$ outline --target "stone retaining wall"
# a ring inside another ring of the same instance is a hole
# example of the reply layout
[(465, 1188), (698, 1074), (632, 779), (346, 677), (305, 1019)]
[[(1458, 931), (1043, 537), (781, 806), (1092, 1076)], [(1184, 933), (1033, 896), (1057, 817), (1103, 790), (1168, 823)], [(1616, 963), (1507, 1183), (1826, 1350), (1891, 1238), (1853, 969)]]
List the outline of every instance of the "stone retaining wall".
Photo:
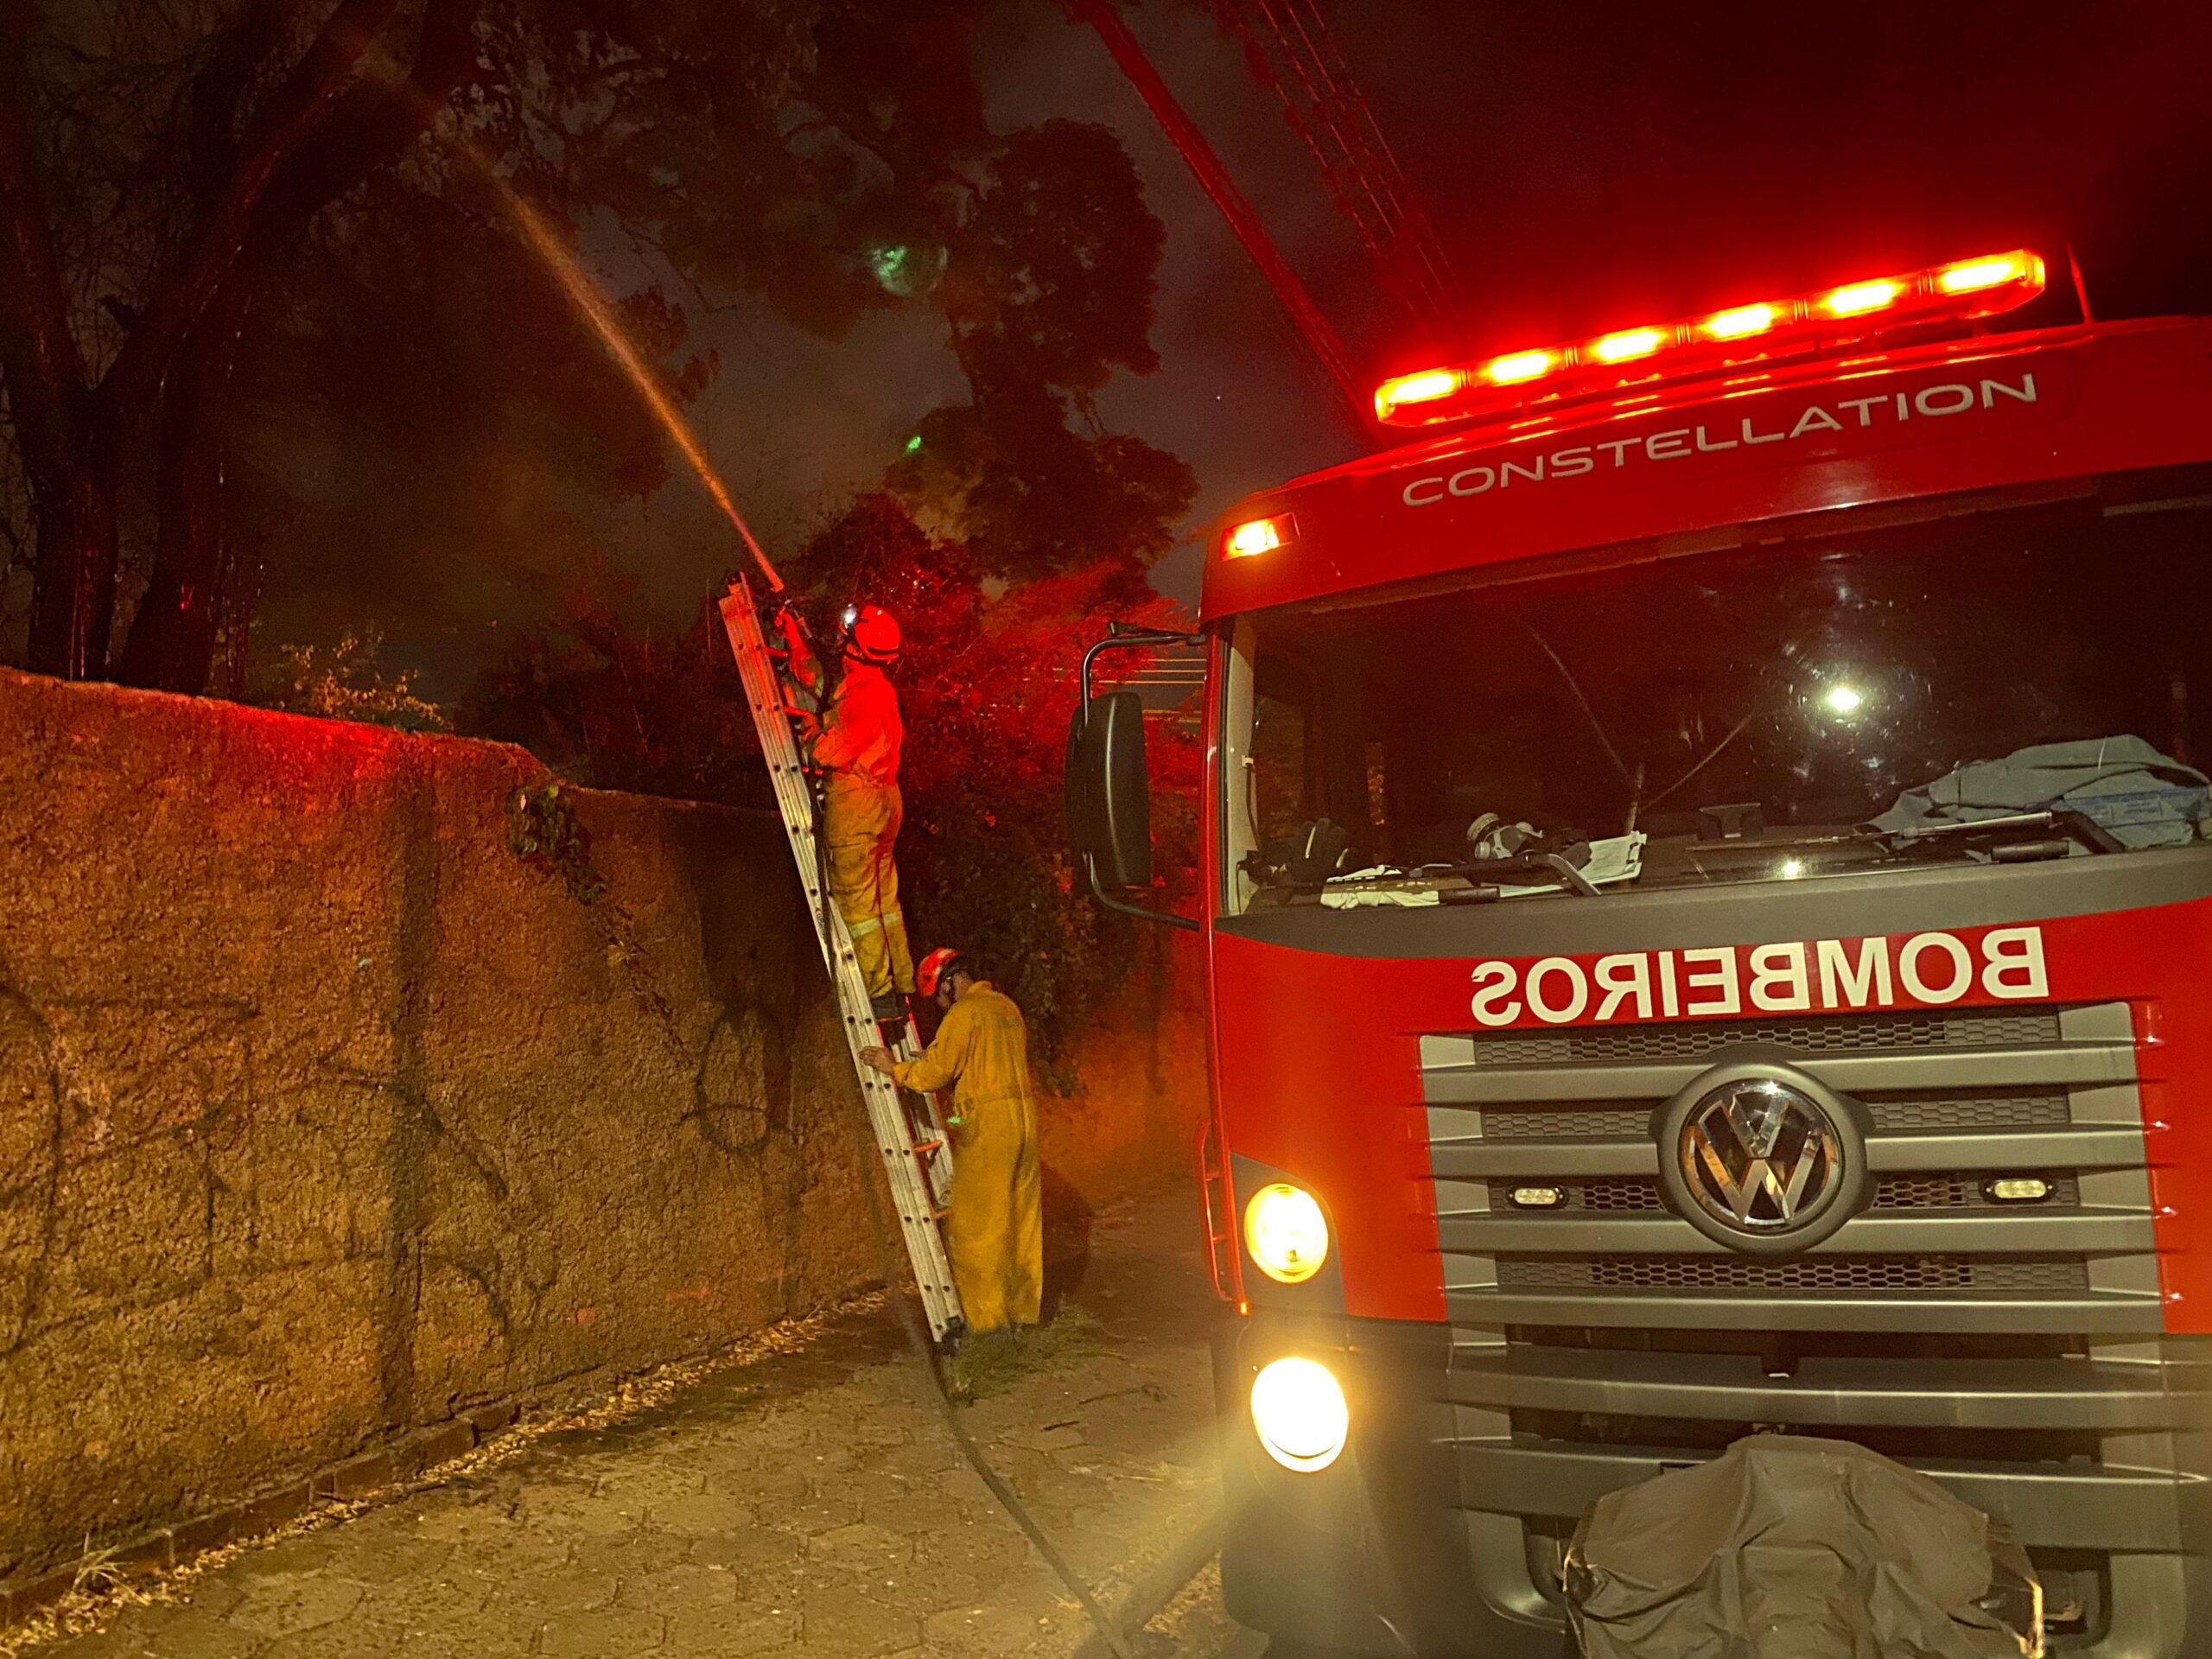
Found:
[[(780, 831), (769, 816), (569, 791), (608, 894), (593, 904), (509, 852), (508, 798), (545, 775), (522, 751), (0, 672), (0, 1582), (366, 1453), (567, 1377), (644, 1369), (833, 1301), (878, 1274), (855, 1169), (858, 1102)], [(1186, 945), (1160, 941), (1115, 1024), (1081, 1042), (1082, 1093), (1047, 1105), (1045, 1154), (1061, 1205), (1082, 1209), (1177, 1164), (1204, 1093), (1201, 1025)]]

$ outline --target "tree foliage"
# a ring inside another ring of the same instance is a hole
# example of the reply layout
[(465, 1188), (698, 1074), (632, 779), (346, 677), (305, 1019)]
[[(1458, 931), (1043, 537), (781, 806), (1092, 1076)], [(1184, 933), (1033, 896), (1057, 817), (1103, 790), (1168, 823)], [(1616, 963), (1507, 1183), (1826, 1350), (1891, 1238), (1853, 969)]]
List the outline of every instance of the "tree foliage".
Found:
[[(1023, 1007), (1048, 1065), (1060, 1059), (1074, 1028), (1122, 981), (1132, 957), (1129, 928), (1074, 890), (1061, 804), (1064, 750), (1082, 653), (1114, 618), (1173, 626), (1180, 619), (1170, 603), (1130, 586), (1125, 569), (1113, 562), (988, 594), (986, 571), (965, 546), (931, 535), (887, 493), (859, 498), (789, 563), (793, 601), (817, 639), (834, 639), (837, 611), (856, 598), (883, 605), (900, 620), (906, 646), (894, 674), (907, 734), (900, 778), (907, 815), (898, 852), (904, 904), (918, 948), (951, 942), (976, 955)], [(763, 804), (766, 788), (734, 667), (712, 611), (684, 638), (626, 636), (614, 606), (583, 584), (563, 606), (562, 620), (532, 633), (483, 677), (459, 715), (461, 730), (524, 743), (568, 776), (589, 783), (733, 804)], [(1152, 752), (1166, 866), (1193, 862), (1198, 750), (1194, 735), (1172, 724), (1154, 730)]]
[[(1131, 962), (1131, 927), (1074, 891), (1062, 800), (1065, 749), (1082, 654), (1114, 619), (1173, 626), (1179, 614), (1169, 601), (1135, 592), (1115, 562), (1020, 584), (987, 599), (973, 550), (930, 536), (889, 496), (864, 496), (810, 542), (796, 568), (816, 615), (826, 622), (849, 599), (867, 599), (893, 610), (906, 634), (897, 678), (907, 737), (900, 779), (908, 815), (899, 852), (902, 886), (918, 948), (950, 942), (976, 955), (1025, 1010), (1048, 1065), (1058, 1061), (1075, 1027), (1120, 983)], [(1154, 766), (1165, 801), (1195, 800), (1198, 751), (1193, 737), (1170, 725), (1154, 730)], [(1167, 814), (1170, 864), (1187, 856), (1188, 814)]]
[(1083, 398), (1102, 390), (1116, 367), (1147, 375), (1159, 364), (1148, 338), (1158, 262), (1164, 246), (1164, 231), (1146, 208), (1135, 168), (1114, 134), (1098, 126), (1056, 118), (1006, 140), (994, 157), (989, 176), (969, 194), (970, 206), (954, 229), (943, 303), (963, 367), (979, 392), (1035, 386)]
[[(37, 544), (29, 652), (35, 666), (78, 676), (106, 671), (127, 481), (150, 485), (158, 523), (153, 578), (141, 611), (171, 614), (205, 666), (217, 622), (223, 464), (213, 415), (226, 404), (238, 337), (251, 323), (261, 271), (293, 245), (320, 210), (412, 145), (456, 90), (482, 70), (477, 29), (484, 0), (340, 0), (327, 8), (296, 0), (237, 0), (177, 6), (138, 0), (92, 0), (41, 7), (26, 1), (0, 9), (0, 372), (5, 374), (10, 431), (27, 480)], [(150, 480), (134, 475), (132, 460), (151, 454)]]
[(548, 619), (526, 629), (480, 675), (456, 712), (459, 730), (525, 747), (563, 775), (600, 787), (735, 804), (767, 804), (768, 786), (717, 612), (707, 602), (688, 631), (625, 625), (626, 584), (604, 566), (570, 577)]
[(1175, 543), (1177, 524), (1195, 499), (1196, 482), (1185, 462), (1131, 435), (1100, 431), (1088, 436), (1071, 429), (1064, 400), (1037, 388), (1007, 388), (931, 411), (917, 426), (921, 445), (893, 465), (890, 485), (911, 505), (963, 539), (991, 572), (1017, 579), (1111, 563), (1133, 580)]
[(289, 713), (421, 730), (444, 730), (449, 723), (443, 710), (420, 695), (413, 671), (388, 669), (382, 661), (383, 639), (378, 631), (346, 632), (334, 645), (284, 645), (263, 656), (247, 683), (244, 701)]
[(972, 390), (969, 401), (932, 410), (918, 427), (922, 445), (896, 465), (891, 484), (904, 499), (944, 522), (994, 573), (1032, 576), (1115, 560), (1141, 569), (1172, 545), (1172, 528), (1195, 499), (1195, 480), (1182, 461), (1130, 435), (1103, 430), (1092, 401), (1117, 368), (1144, 375), (1158, 366), (1148, 337), (1163, 232), (1145, 206), (1135, 170), (1116, 137), (1101, 127), (1055, 119), (1005, 142), (986, 181), (962, 200), (939, 291), (953, 348)]
[[(53, 0), (8, 8), (0, 47), (0, 359), (37, 549), (29, 657), (39, 667), (198, 690), (218, 639), (261, 590), (238, 571), (232, 530), (271, 495), (301, 502), (315, 528), (345, 518), (328, 457), (355, 457), (394, 504), (372, 526), (386, 543), (528, 537), (569, 503), (645, 493), (661, 481), (659, 445), (510, 230), (510, 188), (582, 247), (632, 248), (664, 285), (632, 296), (651, 354), (678, 395), (696, 394), (717, 365), (686, 343), (690, 302), (742, 290), (824, 337), (892, 305), (933, 308), (970, 382), (970, 402), (933, 416), (945, 461), (898, 480), (909, 499), (1008, 575), (1155, 556), (1192, 493), (1180, 463), (1099, 426), (1090, 400), (1111, 373), (1152, 367), (1146, 336), (1161, 236), (1115, 138), (1065, 121), (1001, 135), (986, 122), (974, 58), (987, 0), (726, 0), (716, 5), (572, 0)], [(127, 639), (109, 664), (118, 579), (136, 561), (146, 581)], [(327, 568), (276, 550), (275, 580), (320, 580)]]

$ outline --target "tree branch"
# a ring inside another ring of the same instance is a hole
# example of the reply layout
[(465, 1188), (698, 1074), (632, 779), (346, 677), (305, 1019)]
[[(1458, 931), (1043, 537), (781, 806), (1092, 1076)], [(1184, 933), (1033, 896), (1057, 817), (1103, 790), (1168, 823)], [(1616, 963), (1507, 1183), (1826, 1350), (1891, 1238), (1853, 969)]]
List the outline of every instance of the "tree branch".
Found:
[(483, 77), (476, 33), (486, 0), (429, 0), (409, 76), (397, 85), (358, 82), (332, 110), (328, 118), (289, 156), (271, 189), (264, 224), (282, 235), (278, 219), (296, 226), (395, 159), (430, 126), (457, 91)]
[(72, 331), (25, 100), (24, 61), (34, 7), (31, 0), (0, 0), (0, 366), (4, 366), (13, 420), (26, 466), (41, 489), (67, 489), (67, 475), (82, 459), (79, 400), (85, 387), (85, 365)]
[(238, 107), (262, 62), (277, 47), (304, 0), (255, 0), (218, 36), (212, 52), (186, 92), (186, 145), (195, 198), (204, 211), (217, 205), (225, 181), (235, 169)]
[(340, 0), (305, 54), (254, 117), (239, 144), (240, 159), (215, 207), (204, 218), (175, 270), (157, 284), (152, 302), (129, 334), (99, 388), (112, 421), (124, 425), (157, 386), (181, 334), (204, 310), (229, 272), (272, 176), (339, 99), (358, 64), (397, 10), (398, 0)]
[(220, 590), (230, 556), (220, 480), (220, 410), (236, 353), (238, 335), (262, 274), (289, 257), (318, 210), (395, 156), (426, 128), (477, 61), (474, 29), (484, 0), (430, 0), (410, 76), (401, 85), (365, 79), (350, 86), (317, 127), (284, 156), (240, 236), (238, 249), (207, 308), (179, 333), (164, 390), (156, 495), (158, 526), (155, 569), (120, 660), (119, 675), (126, 682), (195, 693), (205, 687), (225, 610), (233, 607)]

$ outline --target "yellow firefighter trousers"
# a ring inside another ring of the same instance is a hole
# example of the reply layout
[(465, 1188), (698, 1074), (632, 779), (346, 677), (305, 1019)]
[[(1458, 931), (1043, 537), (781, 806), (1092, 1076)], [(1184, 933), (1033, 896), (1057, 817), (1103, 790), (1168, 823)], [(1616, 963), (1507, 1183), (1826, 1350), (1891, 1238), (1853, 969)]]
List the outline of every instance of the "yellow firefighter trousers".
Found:
[(902, 818), (902, 802), (896, 785), (876, 785), (846, 772), (832, 775), (825, 791), (823, 830), (830, 893), (845, 922), (871, 998), (911, 994), (914, 988), (913, 966), (899, 902), (894, 849)]
[(1041, 1192), (1034, 1101), (1022, 1096), (963, 1106), (960, 1123), (953, 1129), (954, 1174), (949, 1232), (952, 1270), (969, 1333), (979, 1333), (1014, 1325), (1033, 1325), (1039, 1319), (1043, 1281)]

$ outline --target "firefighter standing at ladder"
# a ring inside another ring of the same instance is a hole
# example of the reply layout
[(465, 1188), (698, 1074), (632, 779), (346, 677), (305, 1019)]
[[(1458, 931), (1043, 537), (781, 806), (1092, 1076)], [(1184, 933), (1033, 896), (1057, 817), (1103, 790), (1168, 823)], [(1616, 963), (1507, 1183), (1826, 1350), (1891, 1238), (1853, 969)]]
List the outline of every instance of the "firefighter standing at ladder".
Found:
[[(895, 691), (886, 670), (899, 656), (900, 635), (896, 620), (876, 605), (849, 606), (842, 614), (842, 669), (818, 715), (794, 710), (803, 751), (824, 776), (822, 826), (829, 892), (843, 918), (878, 1020), (903, 1020), (915, 972), (899, 904), (894, 849), (903, 815), (897, 780), (903, 731)], [(824, 671), (787, 608), (775, 618), (789, 649), (790, 672), (804, 690), (822, 699)]]
[(953, 1179), (948, 1243), (955, 1281), (970, 1335), (1034, 1326), (1040, 1315), (1043, 1273), (1040, 1179), (1035, 1102), (1027, 1063), (1026, 1026), (1014, 1001), (976, 976), (955, 950), (940, 948), (925, 957), (916, 976), (923, 995), (933, 997), (944, 1017), (925, 1052), (913, 1061), (898, 1062), (881, 1047), (863, 1050), (861, 1061), (907, 1089), (925, 1094), (952, 1088)]

